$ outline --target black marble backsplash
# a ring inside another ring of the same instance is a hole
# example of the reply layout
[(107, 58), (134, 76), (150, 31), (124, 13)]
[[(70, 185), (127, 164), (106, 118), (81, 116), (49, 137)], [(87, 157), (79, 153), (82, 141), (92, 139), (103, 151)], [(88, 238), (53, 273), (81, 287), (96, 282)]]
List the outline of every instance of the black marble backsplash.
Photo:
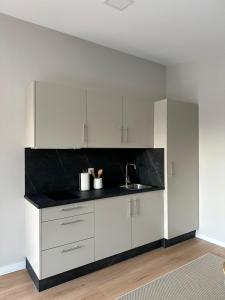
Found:
[(104, 170), (103, 177), (103, 181), (104, 187), (114, 187), (125, 183), (125, 166), (127, 162), (132, 163), (136, 163), (137, 171), (130, 167), (129, 172), (132, 181), (164, 188), (164, 149), (81, 149), (51, 150), (35, 149), (25, 148), (25, 195), (43, 193), (64, 190), (71, 191), (79, 190), (79, 178), (78, 174), (89, 167), (94, 167), (96, 171), (101, 168)]

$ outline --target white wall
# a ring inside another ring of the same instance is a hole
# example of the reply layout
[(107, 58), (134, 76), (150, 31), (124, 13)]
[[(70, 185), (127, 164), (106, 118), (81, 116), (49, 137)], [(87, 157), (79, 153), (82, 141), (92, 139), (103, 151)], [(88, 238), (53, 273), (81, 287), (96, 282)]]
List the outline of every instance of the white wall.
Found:
[(149, 96), (153, 100), (165, 98), (165, 67), (88, 42), (50, 30), (2, 15), (0, 15), (0, 144), (0, 261), (0, 273), (4, 271), (3, 266), (20, 262), (24, 256), (24, 127), (24, 109), (25, 89), (29, 82), (34, 79), (60, 82), (82, 86), (112, 87), (118, 89), (131, 89)]
[(202, 237), (225, 246), (225, 190), (224, 186), (225, 174), (225, 56), (196, 63), (174, 65), (167, 67), (167, 96), (172, 99), (195, 102), (199, 102), (199, 108), (200, 160), (200, 229), (199, 233)]

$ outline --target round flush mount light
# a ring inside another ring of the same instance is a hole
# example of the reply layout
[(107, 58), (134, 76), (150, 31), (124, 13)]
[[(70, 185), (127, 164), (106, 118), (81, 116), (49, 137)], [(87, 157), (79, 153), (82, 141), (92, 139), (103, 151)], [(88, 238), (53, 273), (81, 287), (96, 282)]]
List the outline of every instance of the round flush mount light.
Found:
[(134, 0), (105, 0), (104, 2), (105, 4), (118, 10), (121, 11), (125, 10), (126, 8), (134, 3)]

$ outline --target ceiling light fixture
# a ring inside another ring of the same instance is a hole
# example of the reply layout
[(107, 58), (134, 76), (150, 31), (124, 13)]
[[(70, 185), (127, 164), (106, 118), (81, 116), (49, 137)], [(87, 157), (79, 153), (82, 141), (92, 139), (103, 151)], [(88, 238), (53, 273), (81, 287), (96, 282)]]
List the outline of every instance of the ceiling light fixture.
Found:
[(118, 10), (121, 11), (125, 10), (126, 8), (134, 3), (134, 0), (105, 0), (104, 2), (105, 4)]

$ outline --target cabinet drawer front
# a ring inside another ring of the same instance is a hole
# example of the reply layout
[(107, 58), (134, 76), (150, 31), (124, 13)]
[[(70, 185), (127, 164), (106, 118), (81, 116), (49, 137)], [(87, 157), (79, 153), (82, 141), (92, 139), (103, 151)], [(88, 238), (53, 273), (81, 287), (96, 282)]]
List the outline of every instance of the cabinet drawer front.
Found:
[(47, 208), (42, 209), (42, 222), (43, 222), (56, 219), (64, 218), (72, 216), (74, 216), (91, 212), (95, 211), (94, 210), (94, 201), (90, 201), (86, 202), (82, 202), (71, 204), (53, 207)]
[(45, 222), (42, 223), (42, 250), (48, 249), (59, 246), (90, 238), (94, 236), (94, 214), (92, 213), (61, 219)]
[(85, 265), (94, 261), (94, 238), (90, 239), (71, 244), (47, 250), (41, 252), (42, 266), (42, 279), (79, 267)]

